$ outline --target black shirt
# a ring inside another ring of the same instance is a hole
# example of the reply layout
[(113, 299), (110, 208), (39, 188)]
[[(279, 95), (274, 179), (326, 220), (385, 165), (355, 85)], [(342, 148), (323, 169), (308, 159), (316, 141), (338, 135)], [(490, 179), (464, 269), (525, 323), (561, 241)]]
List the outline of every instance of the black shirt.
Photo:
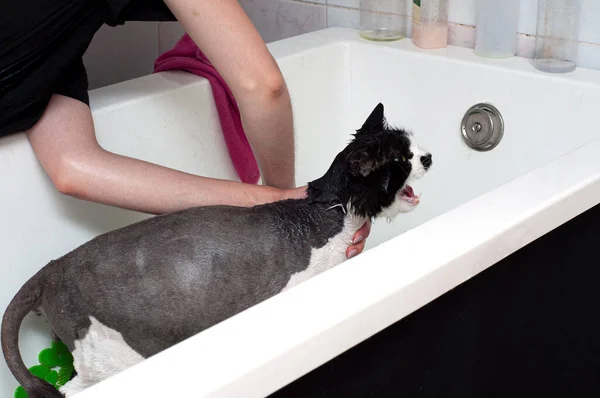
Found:
[(175, 21), (174, 17), (161, 0), (1, 0), (3, 4), (0, 8), (0, 136), (27, 130), (39, 120), (53, 94), (61, 94), (89, 104), (87, 75), (83, 63), (82, 58), (96, 32), (105, 24), (112, 26), (123, 24), (127, 21)]

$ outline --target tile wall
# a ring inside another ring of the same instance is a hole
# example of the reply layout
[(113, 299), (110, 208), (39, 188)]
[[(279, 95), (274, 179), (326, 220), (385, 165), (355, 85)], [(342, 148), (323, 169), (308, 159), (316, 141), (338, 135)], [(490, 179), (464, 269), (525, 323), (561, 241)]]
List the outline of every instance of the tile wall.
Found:
[[(115, 28), (105, 27), (96, 35), (84, 58), (88, 71), (90, 82), (90, 89), (152, 73), (153, 62), (159, 54), (169, 49), (184, 32), (178, 23), (129, 23), (124, 26)], [(268, 42), (328, 27), (344, 27), (357, 28), (359, 23), (358, 0), (239, 0), (266, 42)], [(579, 52), (579, 66), (600, 69), (600, 0), (581, 0), (581, 26)], [(450, 0), (450, 44), (473, 48), (475, 33), (475, 0)], [(518, 55), (530, 57), (533, 53), (535, 36), (537, 8), (537, 0), (521, 0)], [(410, 7), (407, 7), (407, 18), (410, 18)], [(111, 57), (109, 62), (107, 54)]]
[[(578, 64), (583, 67), (600, 69), (600, 0), (581, 0), (581, 18), (579, 56)], [(449, 0), (449, 9), (450, 31), (449, 40), (450, 44), (472, 48), (475, 40), (475, 7), (477, 0)], [(518, 44), (518, 56), (532, 57), (534, 49), (537, 14), (537, 6), (538, 0), (520, 0), (520, 14)], [(327, 13), (327, 23), (329, 27), (346, 27), (359, 28), (359, 14), (358, 9), (360, 0), (328, 0)], [(410, 0), (408, 0), (407, 17), (411, 15)]]

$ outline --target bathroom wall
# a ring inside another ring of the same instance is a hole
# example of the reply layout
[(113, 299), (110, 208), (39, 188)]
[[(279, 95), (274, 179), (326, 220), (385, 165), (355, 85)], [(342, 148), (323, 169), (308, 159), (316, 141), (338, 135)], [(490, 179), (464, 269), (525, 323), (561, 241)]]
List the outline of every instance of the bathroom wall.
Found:
[[(104, 27), (96, 36), (85, 56), (91, 89), (151, 73), (154, 61), (158, 55), (172, 47), (183, 33), (178, 23), (143, 23), (139, 22), (115, 28)], [(359, 23), (358, 0), (239, 0), (263, 37), (268, 42), (328, 27), (346, 27), (357, 28)], [(600, 0), (581, 0), (582, 10), (579, 55), (579, 66), (600, 69)], [(450, 43), (471, 48), (474, 44), (475, 6), (476, 0), (450, 0)], [(537, 11), (537, 0), (521, 0), (518, 55), (529, 57), (533, 54)], [(410, 7), (407, 6), (406, 15), (410, 18)]]
[[(583, 67), (600, 69), (600, 0), (581, 0), (581, 18), (579, 56), (578, 64)], [(449, 39), (450, 44), (472, 48), (474, 44), (475, 34), (475, 7), (477, 0), (449, 0), (449, 19), (451, 23)], [(518, 43), (518, 56), (532, 57), (534, 49), (537, 14), (537, 6), (538, 0), (520, 0), (520, 17)], [(358, 8), (360, 0), (328, 0), (327, 15), (328, 27), (346, 27), (359, 28), (359, 15)], [(410, 4), (412, 0), (407, 0), (407, 19), (411, 13)]]

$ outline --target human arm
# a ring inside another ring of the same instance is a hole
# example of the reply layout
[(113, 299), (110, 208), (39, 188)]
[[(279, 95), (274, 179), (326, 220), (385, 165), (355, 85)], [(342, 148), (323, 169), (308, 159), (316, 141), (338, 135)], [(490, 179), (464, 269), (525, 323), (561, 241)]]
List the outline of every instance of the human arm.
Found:
[(295, 187), (293, 118), (290, 97), (285, 81), (278, 66), (261, 37), (237, 0), (166, 0), (165, 2), (189, 35), (223, 77), (238, 103), (244, 129), (257, 160), (264, 184), (278, 188), (291, 188)]
[[(305, 187), (286, 190), (196, 176), (106, 151), (97, 144), (90, 110), (85, 104), (70, 98), (54, 95), (39, 122), (27, 132), (27, 136), (39, 161), (57, 189), (64, 194), (80, 199), (152, 214), (159, 214), (199, 205), (222, 204), (249, 206), (289, 198), (300, 198), (306, 195)], [(364, 240), (349, 247), (347, 255), (354, 249), (358, 255), (364, 248)], [(370, 224), (356, 233), (355, 238), (368, 236)]]
[[(41, 120), (27, 134), (36, 155), (58, 190), (63, 193), (80, 199), (153, 214), (159, 214), (194, 206), (217, 204), (248, 206), (289, 198), (305, 197), (304, 189), (274, 189), (294, 186), (293, 126), (287, 89), (275, 62), (251, 24), (244, 27), (249, 31), (255, 31), (254, 36), (243, 29), (228, 29), (233, 16), (241, 17), (239, 13), (229, 13), (227, 9), (240, 7), (234, 0), (196, 2), (210, 5), (215, 9), (204, 14), (206, 20), (192, 18), (192, 26), (205, 24), (209, 31), (198, 33), (198, 29), (188, 29), (193, 40), (205, 32), (204, 40), (214, 44), (201, 44), (204, 52), (223, 75), (238, 101), (246, 131), (259, 161), (264, 181), (274, 187), (257, 186), (193, 175), (106, 151), (96, 141), (91, 112), (85, 104), (59, 95), (53, 96)], [(241, 57), (230, 49), (243, 46), (245, 34), (263, 54), (259, 57), (254, 53), (246, 53)], [(179, 12), (186, 15), (195, 13), (184, 7), (195, 2), (186, 0), (168, 0), (181, 6)], [(359, 254), (364, 246), (364, 241), (348, 248), (348, 254), (355, 248)], [(357, 234), (368, 235), (368, 229), (362, 228)], [(216, 18), (224, 19), (223, 23), (210, 23)], [(243, 22), (232, 25), (243, 25), (249, 21)], [(228, 31), (222, 36), (221, 31)]]
[[(290, 97), (285, 81), (277, 64), (271, 55), (266, 45), (240, 5), (237, 0), (164, 0), (167, 5), (192, 39), (224, 78), (238, 102), (245, 131), (257, 159), (265, 184), (281, 188), (291, 188), (295, 186), (293, 121)], [(346, 250), (347, 258), (363, 252), (366, 239), (370, 233), (371, 222), (369, 220), (354, 236), (354, 243)], [(290, 197), (304, 197), (304, 189), (300, 189), (283, 192)]]
[(293, 197), (301, 197), (305, 194), (300, 190), (286, 190), (198, 176), (109, 152), (100, 147), (96, 139), (91, 112), (84, 103), (64, 96), (54, 95), (38, 123), (26, 133), (36, 156), (58, 190), (65, 194), (80, 199), (152, 214), (160, 214), (200, 205), (223, 204), (243, 206), (250, 206)]

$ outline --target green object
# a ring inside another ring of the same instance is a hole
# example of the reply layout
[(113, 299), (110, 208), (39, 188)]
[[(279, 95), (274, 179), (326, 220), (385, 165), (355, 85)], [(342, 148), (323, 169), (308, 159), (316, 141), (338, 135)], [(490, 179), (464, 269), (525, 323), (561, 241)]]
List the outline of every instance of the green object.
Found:
[[(43, 350), (38, 354), (39, 365), (32, 366), (29, 370), (33, 375), (46, 381), (58, 389), (69, 381), (75, 370), (73, 363), (73, 357), (64, 343), (57, 341), (52, 341), (51, 347)], [(18, 386), (14, 393), (14, 398), (28, 398), (28, 395), (22, 386)]]
[(58, 379), (57, 383), (60, 387), (64, 385), (71, 379), (71, 375), (73, 374), (75, 370), (73, 364), (67, 364), (65, 365), (60, 367), (60, 369), (58, 373)]
[(51, 370), (45, 378), (46, 381), (56, 387), (58, 379), (58, 374), (55, 370)]
[(73, 358), (67, 347), (61, 342), (53, 341), (52, 344), (52, 348), (48, 348), (41, 351), (38, 357), (39, 362), (44, 365), (50, 368), (53, 368), (58, 366), (62, 366), (73, 363)]
[(29, 371), (35, 376), (39, 378), (44, 379), (51, 369), (48, 367), (44, 365), (37, 365), (30, 368), (29, 367)]
[(16, 390), (15, 389), (14, 398), (28, 398), (28, 395), (22, 386), (18, 386)]
[(58, 355), (56, 351), (50, 348), (46, 349), (45, 349), (39, 353), (38, 357), (39, 363), (49, 368), (54, 368), (52, 367), (58, 366), (59, 359)]

